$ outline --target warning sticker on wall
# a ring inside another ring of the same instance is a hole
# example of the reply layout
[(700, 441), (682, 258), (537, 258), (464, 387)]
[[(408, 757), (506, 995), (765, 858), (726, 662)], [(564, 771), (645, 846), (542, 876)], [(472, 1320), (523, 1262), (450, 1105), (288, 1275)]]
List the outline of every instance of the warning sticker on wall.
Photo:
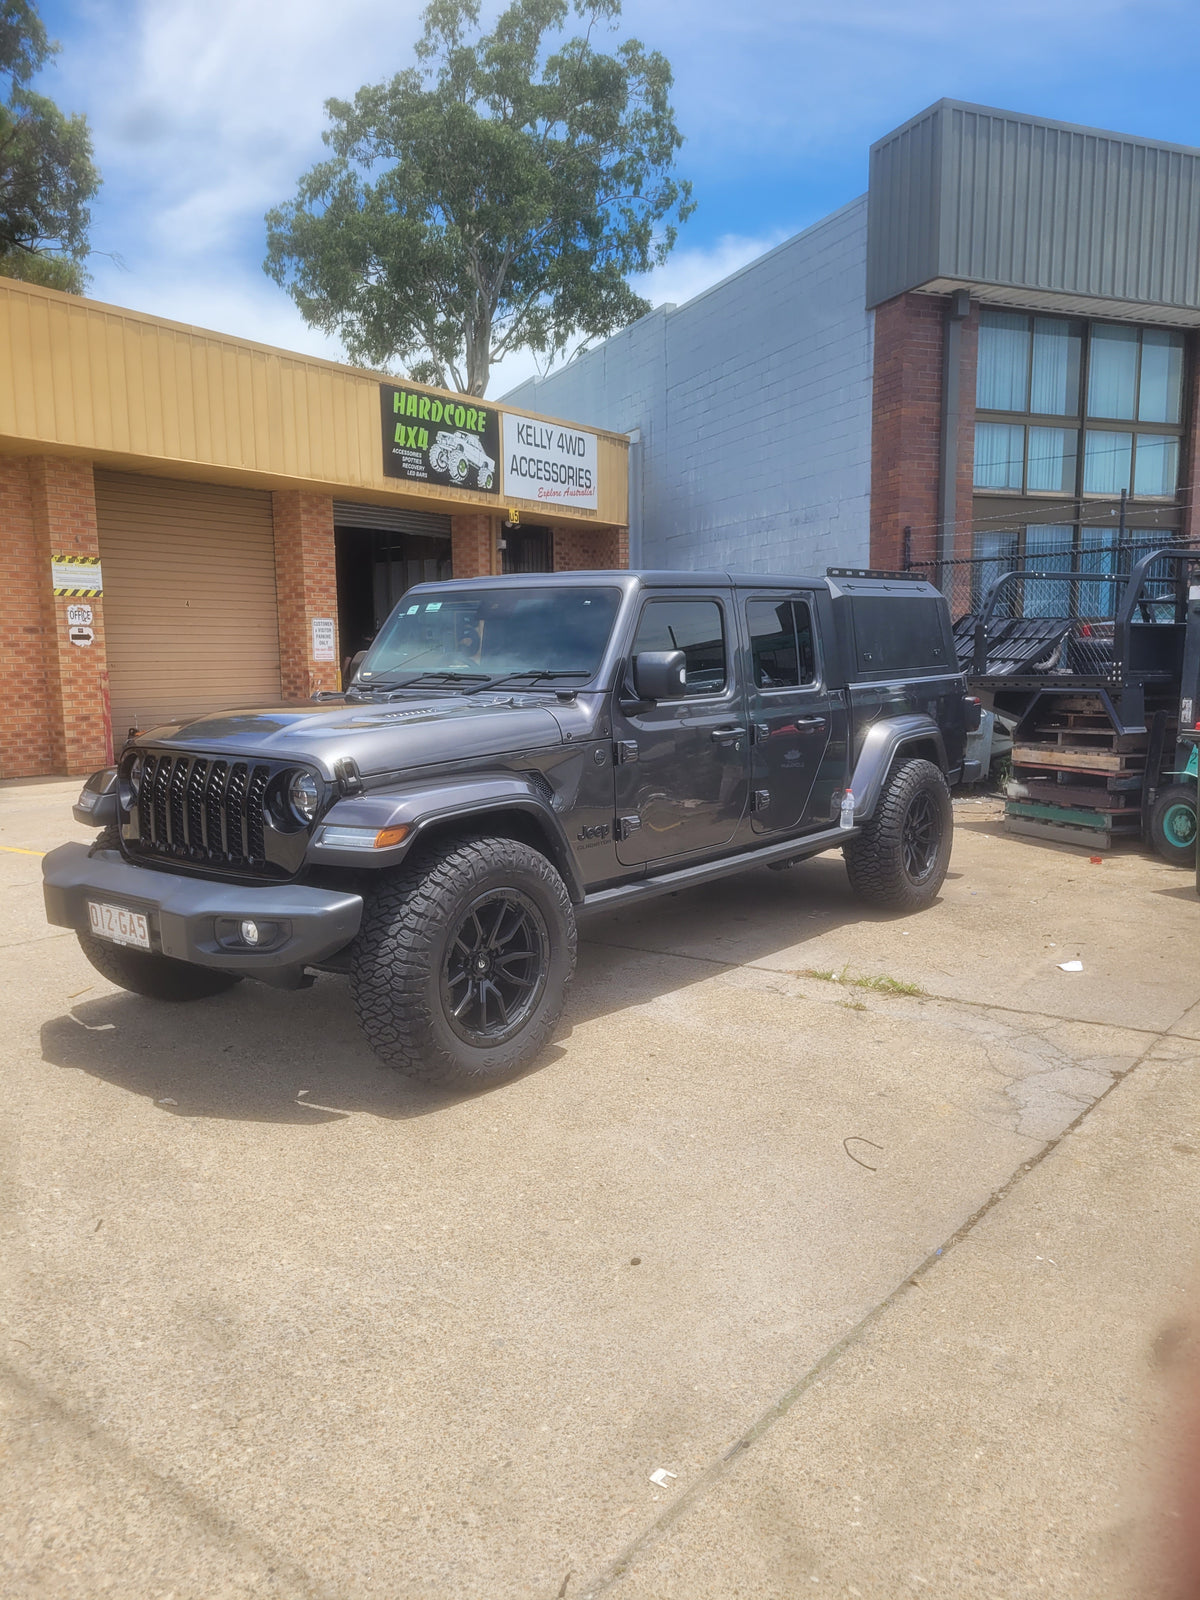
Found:
[(55, 596), (71, 598), (86, 596), (101, 597), (103, 592), (100, 557), (94, 556), (51, 554), (53, 591)]

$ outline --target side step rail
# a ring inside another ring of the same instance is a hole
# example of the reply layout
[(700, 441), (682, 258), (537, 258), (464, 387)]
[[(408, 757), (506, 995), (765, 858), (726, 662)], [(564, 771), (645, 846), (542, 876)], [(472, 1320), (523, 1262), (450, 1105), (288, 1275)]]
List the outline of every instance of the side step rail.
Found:
[(766, 847), (751, 848), (732, 855), (681, 868), (649, 878), (642, 878), (590, 893), (576, 909), (577, 917), (623, 907), (633, 902), (700, 885), (760, 865), (769, 865), (803, 859), (835, 844), (843, 844), (858, 836), (862, 829), (835, 827), (782, 841)]

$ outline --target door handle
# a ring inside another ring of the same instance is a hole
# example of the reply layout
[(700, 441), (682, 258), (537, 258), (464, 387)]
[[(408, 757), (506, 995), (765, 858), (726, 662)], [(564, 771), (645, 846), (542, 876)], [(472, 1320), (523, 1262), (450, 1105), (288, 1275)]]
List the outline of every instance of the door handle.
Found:
[(825, 725), (827, 718), (823, 716), (812, 716), (808, 717), (795, 719), (795, 727), (801, 727), (821, 726)]
[(713, 742), (728, 742), (746, 737), (746, 730), (743, 726), (713, 729), (710, 736)]

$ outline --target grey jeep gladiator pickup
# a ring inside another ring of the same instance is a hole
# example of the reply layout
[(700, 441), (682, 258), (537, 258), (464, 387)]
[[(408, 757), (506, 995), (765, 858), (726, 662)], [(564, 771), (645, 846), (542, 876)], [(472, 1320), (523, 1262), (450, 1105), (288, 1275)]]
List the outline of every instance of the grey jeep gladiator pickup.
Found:
[(210, 714), (133, 734), (114, 765), (88, 779), (74, 814), (103, 827), (92, 848), (68, 843), (44, 858), (47, 918), (76, 931), (86, 957), (115, 985), (160, 1000), (201, 999), (248, 977), (288, 989), (312, 981), (313, 971), (347, 973), (360, 1026), (382, 1060), (425, 1080), (489, 1081), (527, 1064), (552, 1035), (575, 964), (577, 918), (760, 865), (785, 866), (824, 849), (843, 850), (852, 891), (873, 904), (916, 910), (936, 898), (953, 842), (949, 785), (965, 775), (965, 737), (979, 716), (964, 690), (945, 599), (923, 580), (834, 569), (823, 579), (624, 572), (515, 576), (423, 584), (408, 591), (379, 633), (345, 693), (297, 705)]

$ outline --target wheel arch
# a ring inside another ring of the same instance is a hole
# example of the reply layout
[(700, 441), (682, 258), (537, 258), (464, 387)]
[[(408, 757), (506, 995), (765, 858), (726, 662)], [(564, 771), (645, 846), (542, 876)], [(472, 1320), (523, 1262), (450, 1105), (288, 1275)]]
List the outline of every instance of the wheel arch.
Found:
[(561, 822), (543, 788), (549, 788), (540, 774), (515, 773), (441, 783), (434, 787), (374, 791), (339, 802), (325, 816), (323, 824), (380, 830), (402, 827), (407, 831), (401, 844), (368, 853), (323, 845), (319, 832), (308, 854), (313, 864), (386, 870), (405, 864), (421, 849), (450, 837), (485, 832), (521, 840), (545, 855), (562, 877), (572, 902), (579, 905), (584, 897), (584, 886)]
[(867, 820), (873, 815), (890, 775), (898, 760), (923, 758), (931, 762), (945, 776), (949, 768), (942, 732), (932, 718), (922, 713), (876, 721), (868, 729), (854, 767), (851, 786), (855, 799), (855, 819)]

